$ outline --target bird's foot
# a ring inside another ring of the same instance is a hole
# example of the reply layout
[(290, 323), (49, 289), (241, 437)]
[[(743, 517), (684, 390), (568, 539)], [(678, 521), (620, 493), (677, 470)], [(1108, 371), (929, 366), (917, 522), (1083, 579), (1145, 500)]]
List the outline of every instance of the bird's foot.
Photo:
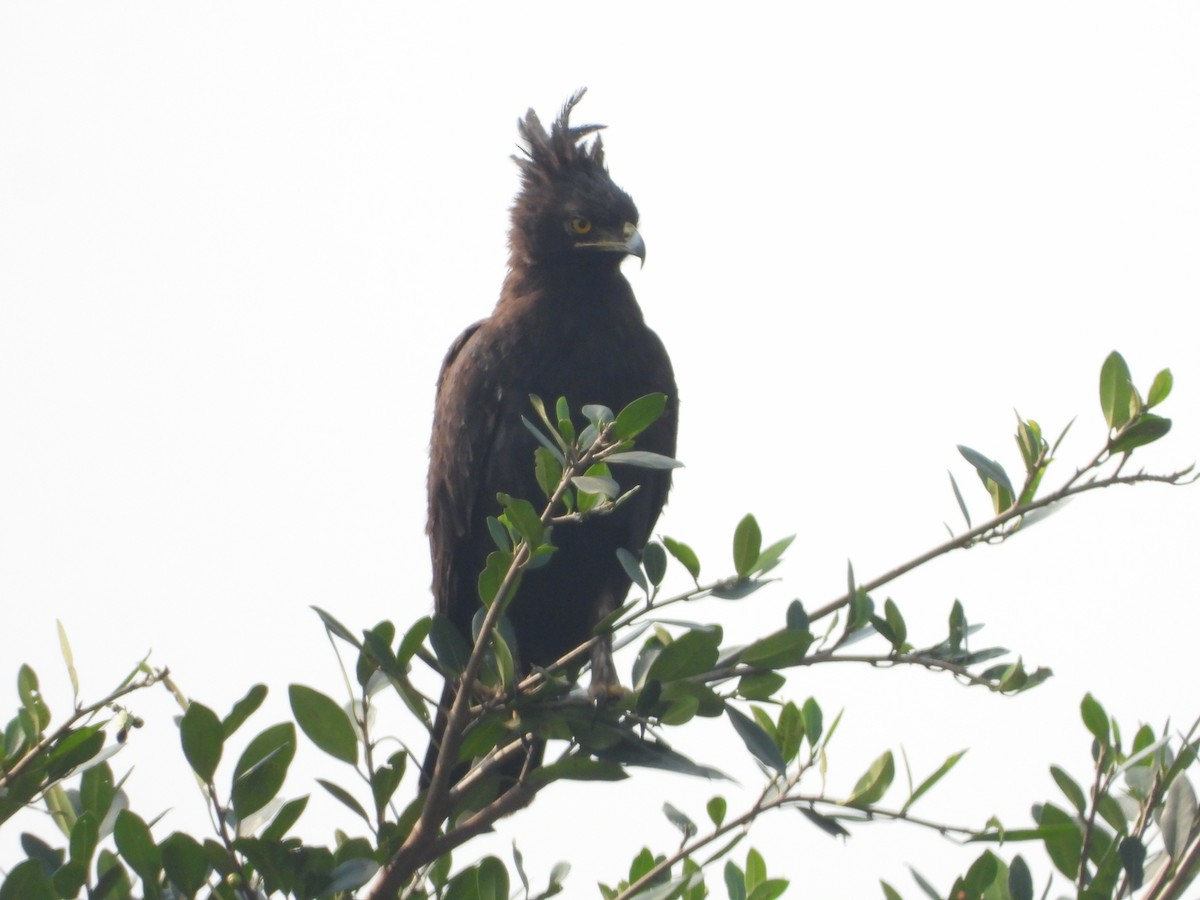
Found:
[(589, 697), (594, 704), (605, 705), (618, 702), (628, 695), (630, 691), (617, 681), (599, 681), (594, 678), (589, 686)]

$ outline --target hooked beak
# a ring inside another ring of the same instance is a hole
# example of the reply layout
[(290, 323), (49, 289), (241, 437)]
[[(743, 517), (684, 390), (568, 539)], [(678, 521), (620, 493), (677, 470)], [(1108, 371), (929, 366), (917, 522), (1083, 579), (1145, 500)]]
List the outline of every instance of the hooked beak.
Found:
[(576, 242), (575, 247), (604, 251), (617, 252), (638, 257), (644, 267), (646, 248), (645, 243), (635, 224), (626, 222), (622, 230), (622, 239), (587, 241)]

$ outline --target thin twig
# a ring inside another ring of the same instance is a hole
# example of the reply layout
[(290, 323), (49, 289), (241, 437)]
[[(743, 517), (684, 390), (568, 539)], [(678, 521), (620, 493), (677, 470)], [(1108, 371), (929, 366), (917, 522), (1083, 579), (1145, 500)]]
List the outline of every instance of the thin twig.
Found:
[[(858, 589), (869, 593), (940, 556), (956, 549), (964, 549), (982, 541), (998, 537), (1003, 540), (1015, 532), (1017, 528), (1001, 531), (1002, 527), (1029, 514), (1075, 495), (1102, 488), (1140, 483), (1162, 483), (1177, 486), (1194, 482), (1197, 478), (1186, 479), (1191, 467), (1168, 475), (1152, 475), (1141, 472), (1131, 475), (1117, 476), (1075, 484), (1079, 476), (1088, 469), (1080, 470), (1062, 489), (1026, 504), (1014, 506), (984, 523), (947, 541), (874, 579), (859, 586)], [(817, 620), (847, 605), (852, 597), (847, 594), (810, 613), (810, 620)]]

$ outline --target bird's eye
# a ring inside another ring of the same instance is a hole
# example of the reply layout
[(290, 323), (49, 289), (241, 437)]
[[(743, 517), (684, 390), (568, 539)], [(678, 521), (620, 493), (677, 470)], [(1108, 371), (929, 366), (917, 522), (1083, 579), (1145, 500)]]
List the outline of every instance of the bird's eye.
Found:
[(568, 225), (570, 230), (576, 234), (584, 235), (590, 232), (592, 228), (592, 223), (587, 217), (578, 216), (570, 219)]

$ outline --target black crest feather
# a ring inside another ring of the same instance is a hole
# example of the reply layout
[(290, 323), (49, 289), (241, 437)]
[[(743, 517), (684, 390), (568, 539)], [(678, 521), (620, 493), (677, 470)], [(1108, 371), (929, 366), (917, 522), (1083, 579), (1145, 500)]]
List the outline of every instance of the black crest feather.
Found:
[(577, 90), (566, 102), (550, 129), (546, 131), (535, 111), (531, 107), (524, 118), (518, 121), (518, 130), (526, 146), (522, 148), (524, 156), (514, 156), (526, 184), (548, 180), (565, 168), (594, 166), (603, 169), (604, 159), (602, 143), (599, 137), (589, 145), (580, 143), (588, 136), (601, 130), (606, 126), (594, 124), (571, 126), (569, 121), (571, 112), (588, 90), (584, 87)]

